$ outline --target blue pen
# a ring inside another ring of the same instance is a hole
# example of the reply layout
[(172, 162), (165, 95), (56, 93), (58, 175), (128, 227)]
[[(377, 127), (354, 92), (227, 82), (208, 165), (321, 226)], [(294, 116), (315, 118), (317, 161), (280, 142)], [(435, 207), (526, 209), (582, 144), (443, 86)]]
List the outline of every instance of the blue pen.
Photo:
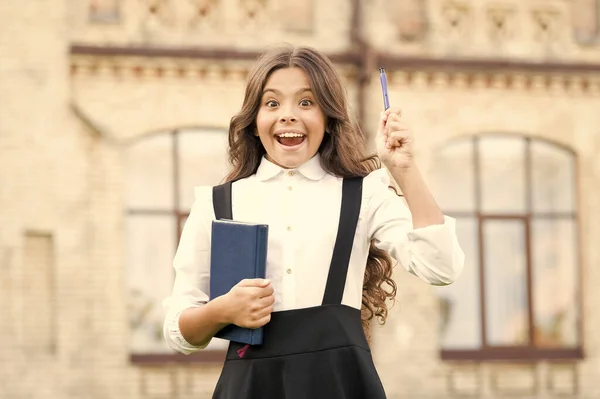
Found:
[(383, 93), (384, 109), (386, 110), (390, 108), (389, 100), (388, 96), (387, 79), (385, 71), (383, 67), (379, 68), (380, 73), (380, 77), (382, 88)]

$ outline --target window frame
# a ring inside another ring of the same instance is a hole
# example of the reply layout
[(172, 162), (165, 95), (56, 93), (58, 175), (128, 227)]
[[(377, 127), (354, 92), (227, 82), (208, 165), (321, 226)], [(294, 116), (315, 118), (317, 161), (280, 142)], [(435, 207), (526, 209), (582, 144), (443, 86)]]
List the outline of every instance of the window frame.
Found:
[[(128, 141), (125, 145), (127, 149), (152, 137), (163, 135), (171, 135), (172, 165), (171, 185), (173, 200), (173, 206), (169, 209), (154, 209), (148, 208), (136, 209), (125, 206), (125, 218), (134, 215), (165, 215), (176, 219), (175, 240), (175, 250), (178, 246), (185, 219), (189, 216), (190, 210), (182, 210), (180, 194), (180, 166), (179, 135), (187, 133), (191, 130), (197, 130), (197, 134), (203, 134), (203, 130), (210, 131), (221, 131), (227, 136), (227, 128), (211, 126), (198, 126), (196, 127), (168, 129), (145, 134)], [(129, 357), (131, 364), (148, 365), (172, 363), (186, 364), (195, 363), (217, 364), (224, 362), (226, 350), (218, 349), (204, 350), (188, 355), (175, 352), (171, 353), (149, 353), (145, 354), (133, 353), (129, 347)], [(175, 276), (173, 271), (173, 282)]]
[[(473, 218), (477, 224), (477, 236), (479, 279), (478, 293), (480, 304), (479, 337), (482, 343), (478, 349), (445, 349), (440, 345), (440, 359), (447, 361), (493, 361), (511, 360), (515, 361), (544, 360), (560, 360), (581, 359), (585, 357), (584, 351), (583, 278), (581, 235), (580, 188), (579, 181), (579, 160), (576, 152), (565, 145), (543, 138), (521, 134), (495, 133), (483, 133), (477, 135), (457, 138), (456, 140), (468, 140), (472, 141), (474, 182), (475, 210), (471, 212), (463, 211), (459, 212), (445, 211), (447, 215), (455, 218), (466, 217)], [(535, 346), (534, 339), (535, 325), (534, 320), (533, 281), (532, 238), (531, 231), (532, 221), (538, 219), (563, 219), (568, 217), (574, 224), (574, 244), (576, 283), (575, 301), (578, 310), (577, 327), (577, 345), (573, 347), (551, 348)], [(529, 344), (521, 346), (491, 346), (487, 344), (486, 331), (486, 311), (485, 302), (486, 288), (485, 279), (484, 224), (486, 220), (519, 220), (523, 222), (525, 230), (526, 275), (528, 332)], [(487, 213), (482, 211), (482, 192), (480, 152), (479, 142), (490, 137), (512, 138), (524, 140), (524, 161), (526, 208), (524, 213)], [(573, 166), (573, 212), (533, 212), (532, 178), (533, 174), (531, 142), (542, 142), (551, 146), (556, 150), (568, 153)]]

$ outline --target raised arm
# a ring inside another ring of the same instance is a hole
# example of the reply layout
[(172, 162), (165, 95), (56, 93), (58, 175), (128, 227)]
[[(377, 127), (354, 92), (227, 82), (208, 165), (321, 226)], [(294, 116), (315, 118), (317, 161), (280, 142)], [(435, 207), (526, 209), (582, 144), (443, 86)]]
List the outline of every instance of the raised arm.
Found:
[(431, 284), (444, 285), (452, 283), (462, 271), (464, 264), (464, 254), (459, 245), (455, 230), (455, 220), (444, 215), (435, 201), (414, 161), (413, 150), (413, 137), (411, 132), (402, 121), (399, 110), (386, 110), (381, 116), (377, 138), (377, 149), (378, 155), (401, 189), (404, 199), (389, 190), (389, 177), (384, 170), (375, 172), (367, 178), (372, 180), (369, 206), (371, 237), (376, 240), (378, 247), (386, 250), (410, 272)]

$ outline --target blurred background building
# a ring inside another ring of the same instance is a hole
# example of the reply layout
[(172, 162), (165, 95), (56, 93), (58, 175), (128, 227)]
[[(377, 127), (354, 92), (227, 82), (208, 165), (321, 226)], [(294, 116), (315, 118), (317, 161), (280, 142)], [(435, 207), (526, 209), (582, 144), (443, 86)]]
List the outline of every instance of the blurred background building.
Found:
[(443, 288), (429, 287), (397, 267), (398, 298), (385, 327), (375, 327), (374, 357), (390, 398), (600, 398), (600, 177), (600, 2), (596, 0), (109, 0), (1, 0), (0, 5), (0, 399), (60, 399), (209, 398), (220, 370), (224, 344), (214, 341), (208, 350), (192, 356), (173, 355), (162, 342), (162, 300), (169, 294), (173, 277), (171, 261), (197, 185), (218, 183), (227, 169), (225, 151), (228, 122), (241, 105), (247, 70), (265, 46), (283, 42), (313, 46), (329, 55), (342, 73), (353, 110), (367, 135), (373, 135), (382, 103), (377, 67), (387, 68), (392, 105), (401, 107), (416, 136), (419, 164), (445, 212), (457, 218), (461, 243), (468, 257), (465, 272), (456, 284)]

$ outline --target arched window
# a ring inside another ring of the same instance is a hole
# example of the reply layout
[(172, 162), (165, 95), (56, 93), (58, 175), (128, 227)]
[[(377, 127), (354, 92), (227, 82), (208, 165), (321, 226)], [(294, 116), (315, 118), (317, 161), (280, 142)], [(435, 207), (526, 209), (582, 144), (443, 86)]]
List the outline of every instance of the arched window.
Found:
[(452, 141), (434, 153), (434, 192), (444, 212), (456, 218), (459, 238), (466, 255), (465, 272), (455, 284), (439, 289), (441, 309), (441, 346), (443, 359), (516, 359), (577, 358), (582, 356), (581, 339), (580, 279), (576, 190), (576, 158), (573, 152), (549, 142), (526, 137), (509, 135), (484, 135)]
[[(130, 303), (128, 313), (130, 328), (130, 347), (134, 360), (159, 355), (172, 355), (162, 336), (164, 312), (161, 301), (171, 293), (174, 276), (172, 262), (178, 244), (180, 233), (187, 217), (194, 198), (194, 186), (219, 184), (227, 172), (227, 132), (221, 129), (182, 129), (146, 135), (128, 145), (125, 158), (126, 176), (124, 188), (126, 208), (126, 240), (127, 286)], [(224, 347), (223, 342), (215, 339), (210, 348), (220, 352)]]

